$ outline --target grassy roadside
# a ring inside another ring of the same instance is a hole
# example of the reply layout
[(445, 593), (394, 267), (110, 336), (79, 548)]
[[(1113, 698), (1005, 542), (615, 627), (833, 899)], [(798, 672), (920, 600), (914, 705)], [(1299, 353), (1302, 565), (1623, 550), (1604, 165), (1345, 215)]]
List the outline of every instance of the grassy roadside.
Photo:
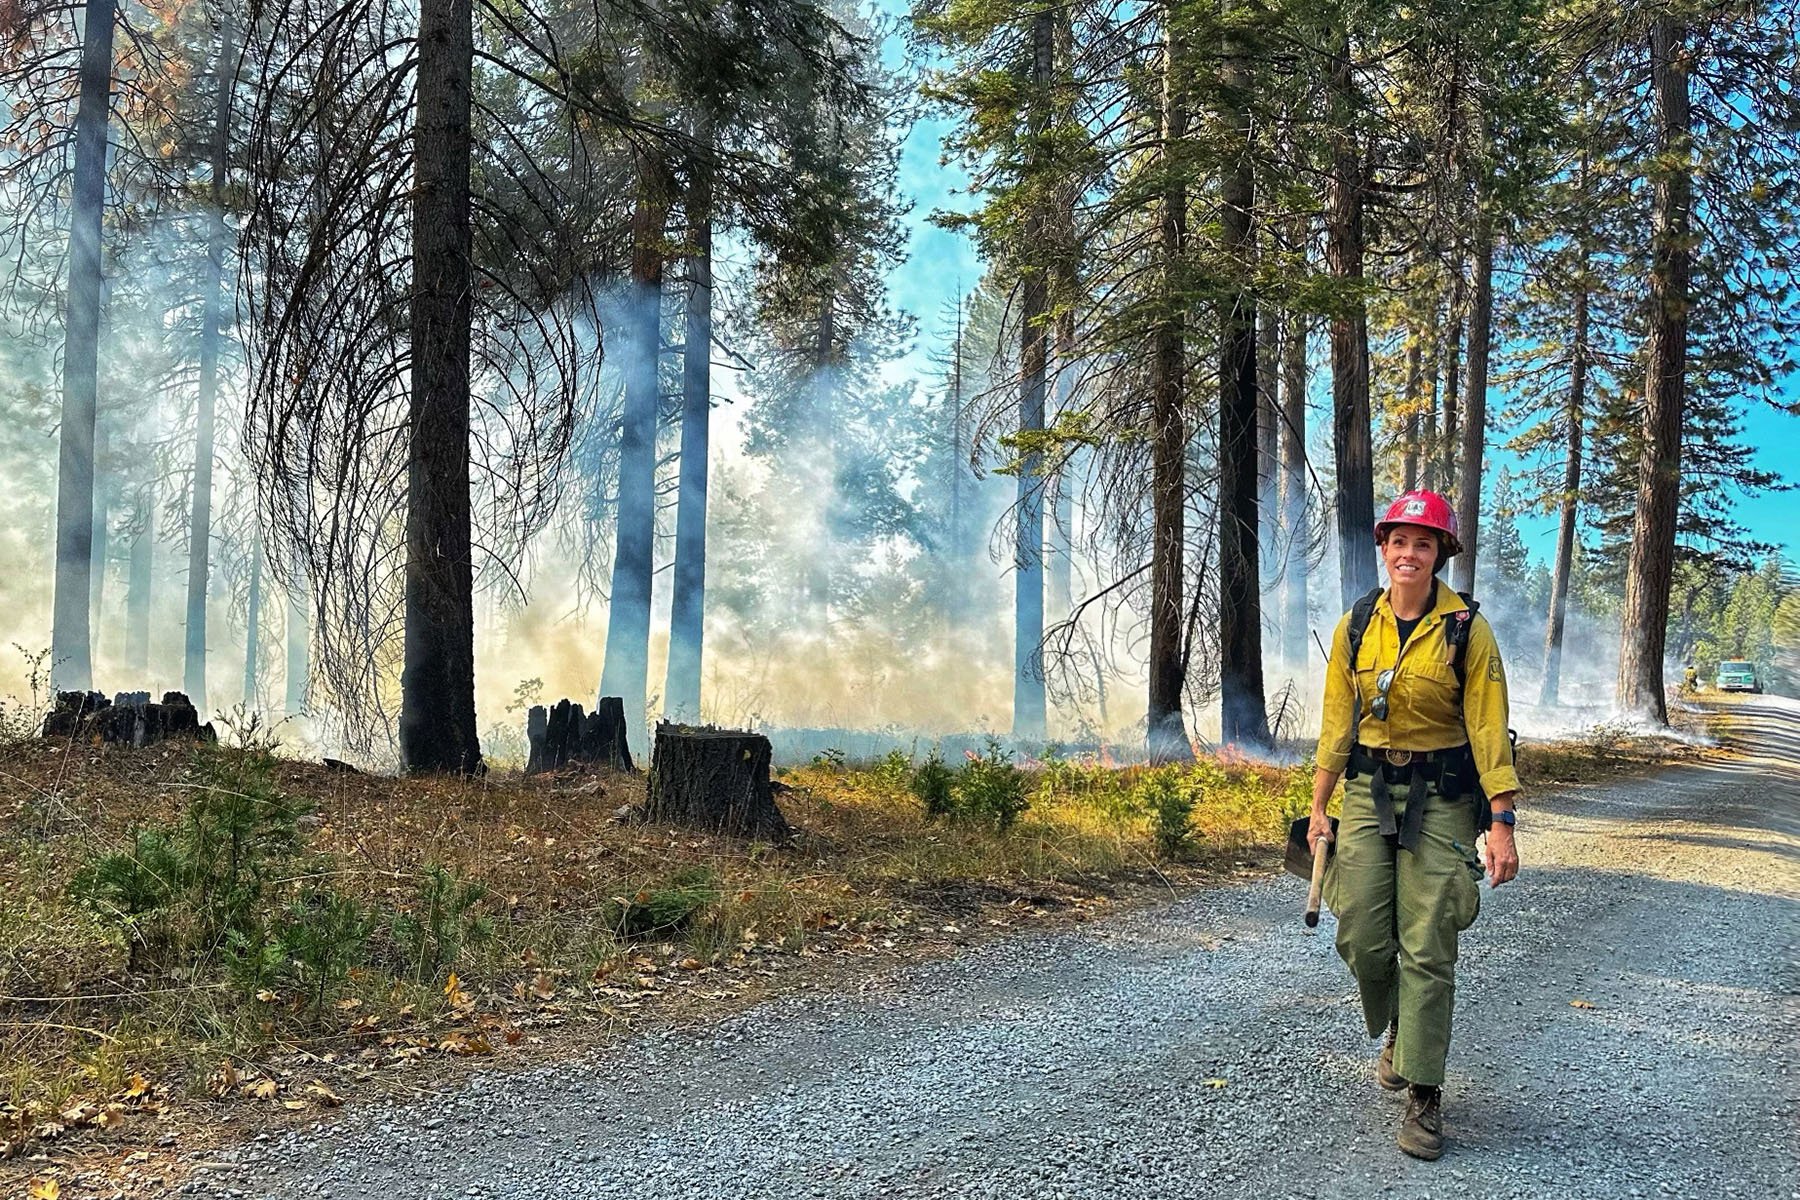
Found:
[[(31, 1175), (100, 1170), (115, 1188), (169, 1169), (158, 1149), (187, 1148), (261, 1124), (300, 1123), (361, 1095), (427, 1091), (483, 1064), (527, 1064), (574, 1055), (648, 1024), (720, 1015), (761, 998), (1024, 927), (1085, 916), (1137, 897), (1196, 885), (1251, 860), (1264, 870), (1287, 820), (1306, 808), (1310, 767), (1273, 768), (1227, 754), (1184, 768), (1115, 767), (1056, 759), (1019, 766), (997, 750), (956, 763), (896, 754), (874, 764), (846, 764), (830, 754), (781, 775), (779, 801), (799, 835), (790, 847), (749, 844), (621, 819), (642, 796), (642, 776), (585, 773), (472, 781), (382, 778), (289, 761), (265, 748), (125, 750), (30, 739), (0, 748), (0, 1155)], [(1526, 746), (1520, 756), (1529, 787), (1637, 769), (1648, 750), (1603, 741)]]
[(997, 751), (956, 764), (896, 756), (859, 768), (826, 757), (782, 776), (779, 802), (800, 833), (791, 847), (748, 844), (620, 819), (642, 796), (642, 777), (608, 774), (403, 780), (330, 771), (257, 749), (159, 747), (137, 752), (29, 739), (0, 752), (0, 1149), (2, 1158), (94, 1142), (121, 1146), (159, 1136), (167, 1125), (246, 1104), (299, 1114), (334, 1106), (361, 1087), (426, 1076), (459, 1060), (532, 1056), (533, 1048), (604, 1040), (645, 1021), (729, 1006), (817, 959), (890, 956), (997, 925), (1101, 905), (1118, 889), (1160, 874), (1176, 881), (1274, 841), (1285, 814), (1304, 801), (1298, 774), (1239, 761), (1151, 771), (1054, 760), (1022, 768)]

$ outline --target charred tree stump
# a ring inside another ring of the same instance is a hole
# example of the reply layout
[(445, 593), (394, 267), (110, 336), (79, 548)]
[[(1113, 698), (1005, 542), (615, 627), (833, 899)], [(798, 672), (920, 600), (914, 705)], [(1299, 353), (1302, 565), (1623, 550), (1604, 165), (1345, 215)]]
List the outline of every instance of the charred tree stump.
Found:
[(656, 729), (648, 791), (647, 820), (777, 842), (788, 840), (792, 832), (774, 802), (770, 779), (771, 745), (763, 734), (661, 722)]
[(44, 737), (88, 737), (110, 744), (128, 745), (135, 748), (171, 740), (215, 742), (218, 736), (210, 723), (201, 724), (198, 712), (183, 692), (165, 692), (160, 703), (150, 702), (148, 692), (120, 693), (116, 703), (97, 692), (64, 692), (57, 695), (55, 706), (45, 719)]
[(527, 774), (557, 769), (572, 764), (601, 765), (627, 772), (634, 769), (627, 740), (622, 697), (602, 697), (597, 713), (585, 714), (581, 705), (565, 699), (550, 707), (534, 706), (527, 713), (527, 734), (530, 747)]

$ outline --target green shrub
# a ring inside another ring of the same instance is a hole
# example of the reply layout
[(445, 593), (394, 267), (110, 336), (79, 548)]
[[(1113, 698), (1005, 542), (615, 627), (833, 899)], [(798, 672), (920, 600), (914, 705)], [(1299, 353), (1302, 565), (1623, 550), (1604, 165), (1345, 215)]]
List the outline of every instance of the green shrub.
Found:
[(75, 872), (67, 893), (101, 917), (121, 925), (132, 938), (134, 957), (198, 966), (219, 956), (230, 941), (258, 937), (265, 923), (265, 892), (299, 846), (298, 819), (306, 807), (285, 795), (275, 780), (275, 759), (267, 746), (242, 749), (208, 746), (196, 749), (188, 802), (175, 824), (136, 829), (129, 847), (100, 854)]
[(283, 960), (281, 974), (310, 997), (315, 1015), (353, 968), (363, 961), (364, 948), (378, 920), (354, 898), (328, 889), (308, 889), (288, 904), (272, 924), (271, 940), (279, 949)]
[(631, 898), (615, 897), (606, 909), (605, 920), (618, 938), (640, 938), (665, 935), (685, 929), (705, 910), (719, 900), (721, 894), (717, 876), (707, 868), (691, 868), (676, 873), (662, 886), (642, 888)]
[(934, 747), (924, 762), (912, 771), (909, 783), (910, 792), (923, 804), (928, 819), (951, 815), (954, 811), (953, 785), (957, 776), (945, 763), (938, 749)]
[(842, 749), (835, 747), (828, 747), (810, 757), (809, 765), (813, 768), (827, 770), (840, 773), (845, 770), (847, 763), (847, 756)]
[(1009, 829), (1021, 814), (1029, 808), (1025, 774), (1013, 763), (1010, 752), (1003, 749), (996, 738), (988, 737), (986, 754), (971, 756), (952, 786), (954, 812), (976, 820), (991, 821), (1002, 831)]
[(47, 647), (36, 652), (28, 651), (15, 641), (12, 646), (24, 657), (27, 695), (23, 697), (11, 696), (0, 698), (0, 747), (35, 739), (42, 731), (45, 719), (54, 697), (51, 681), (50, 660), (51, 650)]
[(1300, 764), (1287, 770), (1282, 791), (1282, 826), (1274, 832), (1277, 836), (1285, 839), (1287, 827), (1295, 820), (1310, 813), (1316, 772), (1316, 765), (1310, 756)]
[(874, 765), (871, 773), (876, 781), (885, 788), (895, 792), (902, 792), (908, 788), (913, 772), (911, 756), (895, 747)]
[(1166, 859), (1179, 859), (1191, 854), (1196, 844), (1191, 822), (1201, 778), (1198, 772), (1184, 771), (1178, 767), (1163, 767), (1151, 770), (1142, 775), (1135, 789), (1136, 802), (1150, 815), (1153, 835), (1159, 853)]
[(170, 830), (151, 827), (134, 830), (131, 848), (101, 855), (80, 868), (69, 882), (69, 897), (127, 924), (170, 907), (186, 884), (186, 865)]
[(418, 879), (415, 901), (411, 911), (394, 914), (389, 932), (405, 960), (405, 968), (416, 983), (434, 979), (445, 969), (453, 965), (466, 944), (476, 944), (488, 939), (493, 933), (493, 919), (475, 909), (488, 893), (480, 883), (458, 880), (443, 863), (427, 863)]
[(275, 782), (275, 756), (264, 747), (238, 750), (214, 746), (197, 750), (194, 771), (196, 787), (181, 820), (177, 839), (191, 903), (201, 921), (201, 936), (210, 942), (252, 923), (263, 891), (277, 865), (291, 857), (299, 845), (298, 820), (308, 806), (286, 795)]

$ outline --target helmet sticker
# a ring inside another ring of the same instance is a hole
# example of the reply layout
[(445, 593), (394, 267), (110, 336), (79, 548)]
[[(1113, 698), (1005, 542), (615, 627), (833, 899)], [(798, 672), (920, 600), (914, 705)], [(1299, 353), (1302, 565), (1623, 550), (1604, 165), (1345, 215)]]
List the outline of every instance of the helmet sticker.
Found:
[(1403, 505), (1402, 513), (1406, 516), (1423, 516), (1426, 511), (1426, 502), (1422, 499), (1410, 499)]

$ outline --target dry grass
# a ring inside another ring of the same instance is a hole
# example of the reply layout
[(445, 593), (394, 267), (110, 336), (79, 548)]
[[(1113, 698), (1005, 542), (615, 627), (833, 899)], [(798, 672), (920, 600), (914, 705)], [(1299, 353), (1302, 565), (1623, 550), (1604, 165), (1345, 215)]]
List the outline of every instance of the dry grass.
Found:
[[(454, 1069), (466, 1058), (571, 1052), (649, 1019), (723, 1010), (842, 962), (892, 959), (1055, 913), (1086, 911), (1147, 880), (1161, 887), (1275, 842), (1291, 800), (1291, 773), (1211, 760), (1193, 770), (1195, 861), (1177, 866), (1157, 858), (1154, 820), (1137, 798), (1146, 771), (1062, 762), (1029, 765), (1021, 777), (1030, 806), (1008, 830), (980, 820), (927, 819), (901, 759), (864, 768), (828, 763), (784, 773), (778, 800), (798, 837), (783, 848), (618, 820), (620, 808), (642, 802), (643, 777), (605, 773), (397, 780), (277, 759), (273, 782), (311, 807), (300, 823), (305, 845), (282, 861), (269, 904), (320, 888), (354, 900), (376, 925), (357, 968), (311, 995), (298, 986), (250, 988), (210, 957), (172, 961), (136, 926), (71, 899), (69, 885), (86, 864), (133, 844), (134, 830), (177, 821), (204, 781), (193, 749), (167, 746), (138, 751), (28, 739), (0, 747), (0, 1144), (0, 1156), (71, 1141), (119, 1143), (153, 1116), (250, 1104), (309, 1112), (364, 1084)], [(410, 971), (395, 951), (391, 922), (420, 914), (423, 875), (434, 864), (481, 895), (465, 916), (481, 930), (444, 966)], [(705, 897), (688, 925), (637, 938), (623, 935), (621, 913), (698, 877)]]

